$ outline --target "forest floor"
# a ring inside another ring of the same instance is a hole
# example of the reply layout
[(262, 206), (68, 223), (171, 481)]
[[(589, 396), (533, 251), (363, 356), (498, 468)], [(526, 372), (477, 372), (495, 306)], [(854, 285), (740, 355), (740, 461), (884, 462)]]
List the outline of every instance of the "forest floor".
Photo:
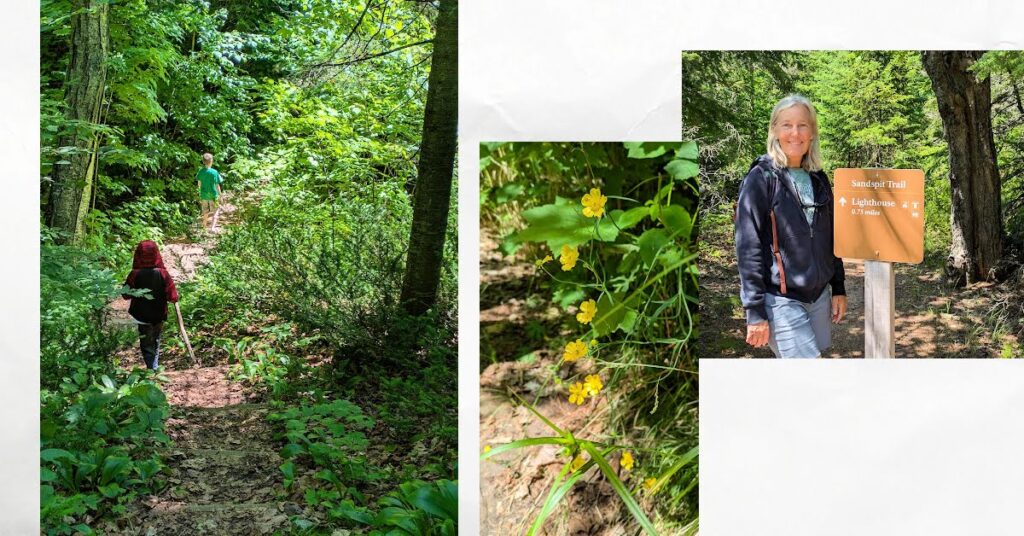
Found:
[[(516, 400), (516, 395), (535, 404), (536, 410), (561, 428), (571, 430), (580, 437), (600, 437), (607, 412), (606, 404), (577, 406), (568, 402), (561, 387), (549, 380), (551, 368), (560, 358), (537, 333), (558, 334), (559, 312), (556, 308), (535, 303), (531, 299), (531, 283), (535, 270), (533, 264), (521, 258), (502, 258), (496, 243), (484, 235), (481, 247), (481, 317), (480, 446), (502, 444), (523, 438), (554, 435), (552, 430)], [(526, 533), (546, 498), (552, 481), (569, 460), (554, 446), (545, 445), (514, 450), (480, 462), (481, 491), (480, 535), (490, 536)], [(541, 534), (558, 535), (616, 536), (634, 533), (636, 528), (615, 492), (598, 471), (590, 471), (567, 495), (548, 520)], [(559, 374), (568, 374), (569, 368), (564, 366)]]
[[(959, 290), (944, 283), (941, 269), (925, 265), (895, 264), (896, 296), (895, 332), (896, 358), (982, 358), (1018, 356), (1023, 341), (1011, 326), (1024, 314), (1018, 299), (1023, 293), (1011, 285), (976, 284)], [(769, 358), (774, 356), (768, 347), (756, 349), (746, 344), (744, 311), (739, 298), (739, 284), (731, 224), (727, 225), (703, 225), (700, 232), (699, 268), (700, 272), (700, 336), (698, 345), (700, 357)], [(846, 318), (832, 329), (832, 347), (823, 354), (830, 358), (858, 358), (864, 355), (864, 262), (845, 262), (848, 308)]]
[[(298, 504), (281, 500), (281, 459), (267, 418), (268, 406), (257, 402), (254, 394), (228, 378), (229, 365), (197, 348), (196, 358), (200, 363), (194, 363), (183, 349), (167, 344), (168, 335), (177, 331), (175, 315), (172, 310), (165, 325), (160, 357), (162, 386), (171, 408), (165, 427), (173, 443), (163, 455), (167, 467), (165, 477), (167, 484), (157, 495), (144, 497), (102, 533), (126, 535), (268, 535), (289, 526), (289, 516), (303, 513)], [(199, 268), (208, 261), (208, 253), (216, 244), (217, 235), (231, 220), (235, 208), (226, 197), (223, 203), (217, 232), (203, 235), (200, 242), (173, 241), (160, 248), (166, 267), (177, 284), (192, 279)], [(142, 364), (138, 348), (133, 345), (117, 353), (123, 367), (132, 368)], [(112, 305), (114, 322), (132, 322), (127, 315), (127, 300), (117, 300)]]

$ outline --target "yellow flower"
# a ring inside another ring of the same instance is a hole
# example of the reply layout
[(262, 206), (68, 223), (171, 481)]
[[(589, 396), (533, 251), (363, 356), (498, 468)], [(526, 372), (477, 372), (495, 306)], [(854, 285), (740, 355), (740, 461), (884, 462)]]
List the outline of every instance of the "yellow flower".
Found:
[(492, 447), (490, 445), (486, 445), (483, 450), (484, 453), (487, 453), (492, 450)]
[(567, 344), (563, 356), (563, 360), (567, 362), (571, 362), (583, 357), (587, 354), (587, 345), (579, 339), (575, 341)]
[(590, 299), (583, 302), (579, 305), (580, 312), (576, 314), (576, 319), (583, 324), (588, 324), (593, 320), (597, 312), (597, 306), (595, 300)]
[(599, 188), (592, 188), (589, 194), (585, 194), (582, 199), (583, 211), (584, 216), (589, 217), (596, 217), (600, 218), (604, 212), (604, 207), (607, 201), (607, 197), (602, 195)]
[(570, 468), (571, 471), (574, 472), (578, 471), (587, 461), (581, 456), (577, 456), (572, 460)]
[(574, 385), (570, 386), (570, 391), (569, 402), (574, 403), (578, 405), (582, 405), (586, 398), (587, 390), (582, 383), (576, 382)]
[(624, 451), (621, 457), (620, 461), (620, 465), (624, 470), (628, 471), (632, 470), (634, 463), (634, 459), (629, 451)]
[(576, 265), (579, 255), (577, 248), (567, 245), (563, 245), (561, 249), (560, 260), (563, 271), (569, 271)]
[(657, 479), (652, 477), (644, 480), (642, 485), (645, 490), (649, 493), (653, 493), (657, 480)]
[(584, 386), (587, 392), (591, 396), (596, 396), (600, 391), (603, 387), (603, 383), (598, 375), (588, 375), (585, 379)]
[(551, 255), (546, 255), (543, 259), (539, 259), (535, 261), (535, 266), (539, 267), (553, 259)]
[(590, 346), (593, 347), (597, 346), (598, 343), (597, 343), (596, 339), (592, 339), (589, 343)]

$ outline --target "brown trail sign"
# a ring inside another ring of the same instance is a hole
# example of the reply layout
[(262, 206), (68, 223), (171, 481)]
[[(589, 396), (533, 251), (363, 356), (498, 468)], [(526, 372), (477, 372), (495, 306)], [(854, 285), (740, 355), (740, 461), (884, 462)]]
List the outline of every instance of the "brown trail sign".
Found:
[(924, 250), (924, 172), (918, 169), (854, 169), (845, 168), (834, 171), (834, 252), (837, 257), (848, 259), (864, 259), (865, 266), (865, 358), (895, 357), (894, 317), (895, 305), (895, 283), (892, 262), (915, 263), (923, 262)]

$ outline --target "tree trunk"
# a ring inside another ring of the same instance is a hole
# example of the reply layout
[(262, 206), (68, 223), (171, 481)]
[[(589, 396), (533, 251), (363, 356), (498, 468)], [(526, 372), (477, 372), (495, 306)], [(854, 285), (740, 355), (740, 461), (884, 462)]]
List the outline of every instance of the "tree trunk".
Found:
[(923, 52), (923, 64), (932, 82), (950, 153), (951, 215), (952, 242), (947, 263), (947, 274), (955, 284), (961, 285), (995, 278), (995, 267), (1002, 254), (1003, 221), (1001, 215), (1001, 183), (997, 165), (991, 118), (991, 99), (990, 78), (980, 80), (968, 69), (984, 53), (979, 51), (958, 52)]
[(457, 86), (458, 46), (457, 23), (457, 0), (441, 0), (437, 20), (429, 78), (421, 147), (414, 198), (414, 211), (401, 298), (405, 310), (412, 315), (421, 315), (435, 304), (440, 276), (450, 203), (456, 145), (458, 100)]
[(66, 117), (70, 124), (70, 132), (60, 137), (58, 146), (69, 152), (60, 158), (67, 163), (56, 163), (52, 169), (53, 187), (50, 202), (50, 226), (64, 232), (57, 239), (62, 242), (73, 241), (81, 236), (83, 223), (97, 171), (99, 137), (93, 126), (99, 123), (104, 92), (108, 49), (108, 23), (109, 3), (102, 0), (75, 0), (73, 7), (70, 61), (65, 88)]

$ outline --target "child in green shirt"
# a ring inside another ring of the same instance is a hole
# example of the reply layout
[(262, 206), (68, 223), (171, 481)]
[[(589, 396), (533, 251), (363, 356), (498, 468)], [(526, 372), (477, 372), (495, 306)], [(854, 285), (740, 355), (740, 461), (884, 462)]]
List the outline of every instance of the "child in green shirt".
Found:
[(212, 168), (213, 156), (211, 153), (204, 153), (202, 157), (204, 167), (197, 172), (196, 177), (197, 184), (199, 188), (199, 193), (201, 208), (203, 229), (207, 230), (209, 217), (214, 214), (218, 204), (218, 199), (222, 192), (221, 187), (222, 179), (218, 171)]

